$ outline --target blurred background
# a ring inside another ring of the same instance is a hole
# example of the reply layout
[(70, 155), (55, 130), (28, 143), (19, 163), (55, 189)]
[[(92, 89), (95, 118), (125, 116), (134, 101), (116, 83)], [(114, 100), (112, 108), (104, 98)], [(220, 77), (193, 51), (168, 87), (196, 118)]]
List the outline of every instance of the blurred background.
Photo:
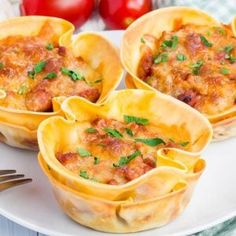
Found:
[(2, 20), (16, 16), (23, 15), (46, 15), (64, 18), (72, 22), (76, 27), (78, 31), (91, 30), (95, 30), (124, 29), (136, 19), (142, 15), (152, 10), (159, 8), (171, 6), (189, 6), (202, 9), (224, 23), (229, 23), (236, 14), (236, 0), (0, 0), (0, 20)]

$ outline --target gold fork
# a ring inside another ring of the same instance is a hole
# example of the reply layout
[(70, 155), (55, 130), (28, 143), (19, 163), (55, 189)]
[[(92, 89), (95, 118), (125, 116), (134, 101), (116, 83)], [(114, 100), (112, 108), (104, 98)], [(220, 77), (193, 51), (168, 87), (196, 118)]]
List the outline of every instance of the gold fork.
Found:
[(14, 187), (18, 185), (24, 184), (32, 181), (32, 179), (30, 178), (22, 178), (25, 176), (22, 174), (15, 174), (16, 172), (16, 170), (0, 170), (0, 192), (9, 188)]

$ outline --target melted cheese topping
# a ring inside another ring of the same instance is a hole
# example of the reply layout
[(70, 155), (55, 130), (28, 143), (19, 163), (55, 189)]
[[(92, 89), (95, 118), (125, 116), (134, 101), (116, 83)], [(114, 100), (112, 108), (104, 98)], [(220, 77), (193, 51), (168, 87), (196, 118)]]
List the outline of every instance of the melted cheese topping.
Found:
[[(95, 102), (99, 97), (101, 89), (101, 75), (95, 71), (81, 58), (76, 58), (68, 48), (60, 47), (55, 41), (52, 35), (48, 38), (48, 29), (52, 26), (46, 25), (42, 28), (40, 35), (36, 36), (10, 36), (0, 40), (0, 89), (4, 90), (6, 94), (5, 98), (0, 100), (0, 106), (23, 110), (42, 111), (52, 111), (52, 98), (58, 96), (65, 96), (78, 95), (84, 97), (93, 102)], [(62, 68), (69, 69), (69, 73), (63, 73)], [(68, 74), (73, 73), (74, 75)]]
[(236, 97), (236, 39), (233, 35), (232, 31), (226, 26), (218, 27), (214, 27), (191, 25), (186, 25), (174, 31), (170, 32), (163, 32), (159, 40), (151, 35), (144, 35), (143, 39), (143, 43), (141, 47), (142, 57), (139, 64), (138, 71), (138, 76), (147, 83), (158, 90), (174, 97), (188, 104), (203, 113), (208, 114), (216, 114), (230, 108), (235, 105)]
[(91, 123), (85, 123), (80, 125), (84, 129), (79, 135), (78, 146), (73, 150), (69, 150), (66, 152), (57, 152), (56, 157), (63, 166), (82, 178), (107, 184), (118, 185), (126, 183), (144, 174), (157, 166), (156, 159), (156, 151), (161, 148), (166, 147), (174, 147), (189, 150), (191, 149), (191, 144), (185, 140), (173, 140), (169, 137), (165, 137), (158, 127), (150, 125), (141, 125), (134, 122), (128, 123), (120, 122), (115, 120), (98, 118)]

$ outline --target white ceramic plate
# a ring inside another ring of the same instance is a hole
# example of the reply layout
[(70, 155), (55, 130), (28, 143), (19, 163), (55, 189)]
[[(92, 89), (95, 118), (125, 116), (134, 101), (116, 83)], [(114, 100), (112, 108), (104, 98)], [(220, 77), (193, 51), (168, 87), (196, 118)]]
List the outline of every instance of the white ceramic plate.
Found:
[[(0, 214), (24, 226), (36, 231), (49, 235), (64, 236), (68, 235), (73, 236), (82, 235), (99, 236), (104, 234), (79, 225), (67, 217), (58, 206), (55, 201), (48, 181), (39, 168), (36, 157), (36, 153), (12, 148), (0, 143), (0, 169), (17, 169), (18, 172), (23, 173), (28, 177), (33, 177), (33, 183), (20, 186), (0, 193)], [(222, 222), (236, 215), (236, 173), (235, 169), (236, 163), (236, 137), (225, 141), (216, 143), (212, 143), (204, 153), (204, 156), (207, 162), (207, 169), (201, 178), (190, 203), (188, 207), (178, 219), (166, 226), (158, 229), (137, 233), (131, 235), (148, 236), (176, 236), (192, 234), (205, 229)], [(120, 31), (114, 31), (103, 33), (118, 45), (122, 34)], [(120, 88), (125, 87), (122, 83)]]

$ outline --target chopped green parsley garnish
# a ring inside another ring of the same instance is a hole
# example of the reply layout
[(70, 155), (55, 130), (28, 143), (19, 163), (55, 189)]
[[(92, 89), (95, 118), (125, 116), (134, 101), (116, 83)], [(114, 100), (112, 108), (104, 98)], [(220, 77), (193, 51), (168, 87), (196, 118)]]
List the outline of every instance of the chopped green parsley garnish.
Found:
[(177, 60), (180, 61), (184, 61), (188, 58), (183, 54), (178, 54), (176, 57)]
[(236, 60), (236, 58), (232, 55), (227, 54), (224, 56), (226, 57), (224, 58), (229, 60), (231, 64), (235, 62)]
[(140, 41), (142, 41), (140, 42), (145, 44), (146, 43), (143, 37), (141, 37)]
[(236, 62), (236, 58), (231, 55), (229, 56), (229, 60), (231, 64), (235, 62)]
[(154, 62), (155, 64), (159, 64), (165, 62), (169, 61), (168, 60), (168, 54), (166, 53), (160, 53), (160, 54), (154, 57)]
[(172, 41), (170, 40), (166, 40), (162, 42), (161, 47), (165, 48), (173, 46), (172, 45)]
[(170, 39), (172, 40), (172, 44), (171, 48), (175, 49), (177, 46), (179, 41), (177, 36), (174, 36)]
[(52, 43), (48, 43), (46, 47), (47, 50), (52, 51), (50, 50), (54, 49), (54, 45)]
[(186, 146), (191, 142), (187, 141), (182, 141), (184, 142), (181, 142), (178, 144), (184, 147)]
[(209, 32), (208, 30), (206, 33), (207, 36), (210, 36), (211, 34), (210, 30)]
[(153, 146), (152, 147), (156, 146), (160, 144), (165, 144), (165, 143), (162, 139), (158, 138), (136, 138), (135, 140), (136, 142), (140, 142), (145, 144), (149, 146)]
[(49, 80), (57, 77), (57, 74), (54, 72), (49, 72), (51, 73), (48, 73), (46, 77), (43, 78), (45, 79), (49, 79)]
[(80, 170), (80, 177), (81, 177), (85, 179), (89, 179), (89, 177), (87, 173), (88, 172), (84, 170)]
[(113, 163), (113, 166), (116, 167), (121, 167), (128, 164), (131, 160), (135, 159), (137, 156), (141, 155), (141, 152), (138, 150), (137, 149), (134, 153), (128, 156), (124, 156), (120, 157), (120, 159), (118, 163), (118, 164)]
[(134, 116), (124, 115), (124, 121), (127, 123), (131, 123), (133, 122), (140, 125), (147, 125), (149, 124), (149, 120), (144, 118), (136, 117)]
[(134, 135), (131, 129), (127, 128), (125, 128), (126, 133), (130, 136), (133, 137)]
[(46, 64), (46, 62), (44, 61), (42, 61), (37, 64), (36, 65), (34, 68), (34, 71), (36, 74), (41, 72), (44, 68)]
[(212, 47), (214, 45), (208, 41), (203, 35), (200, 35), (200, 38), (203, 44), (208, 47)]
[(224, 29), (220, 27), (213, 27), (214, 30), (218, 33), (222, 35), (225, 35), (226, 33)]
[(0, 70), (4, 68), (4, 64), (0, 62)]
[(69, 76), (73, 81), (81, 80), (85, 80), (85, 78), (83, 76), (76, 72), (72, 70), (70, 70), (64, 67), (62, 67), (61, 70), (62, 73)]
[(224, 58), (229, 60), (231, 64), (235, 62), (236, 62), (236, 58), (232, 55), (227, 54), (224, 56), (226, 57)]
[(174, 143), (176, 143), (171, 137), (169, 140)]
[(201, 66), (205, 63), (201, 60), (198, 60), (197, 62), (191, 65), (193, 75), (194, 74), (195, 75), (199, 75)]
[(96, 83), (94, 84), (102, 82), (102, 79), (99, 79), (93, 82)]
[(87, 150), (83, 148), (77, 148), (77, 153), (82, 157), (87, 157), (92, 156), (91, 153)]
[(34, 69), (32, 71), (28, 71), (28, 76), (33, 79), (34, 79), (35, 75), (41, 72), (44, 68), (46, 64), (46, 62), (44, 61), (43, 61), (39, 62), (39, 63), (35, 65)]
[(94, 157), (94, 165), (96, 165), (100, 163), (100, 158), (96, 157)]
[(168, 48), (167, 47), (174, 49), (177, 47), (179, 41), (177, 36), (173, 35), (175, 36), (172, 36), (170, 40), (166, 40), (162, 42), (161, 46), (164, 48)]
[(231, 45), (227, 45), (229, 46), (224, 47), (224, 52), (229, 53), (235, 48)]
[(229, 69), (228, 69), (224, 67), (220, 68), (220, 73), (224, 75), (226, 75), (230, 74), (230, 73)]
[(188, 141), (182, 141), (178, 143), (173, 140), (174, 139), (169, 139), (170, 141), (174, 143), (182, 146), (183, 147), (187, 146), (190, 142)]
[(117, 138), (122, 138), (123, 136), (118, 130), (110, 128), (105, 128), (103, 129), (109, 136)]
[(25, 85), (21, 85), (17, 92), (17, 94), (22, 95), (26, 94), (26, 93), (28, 89), (29, 88)]
[(28, 76), (32, 79), (34, 79), (35, 73), (34, 71), (28, 71)]
[(236, 62), (236, 58), (232, 55), (230, 54), (234, 48), (232, 45), (227, 45), (229, 46), (224, 47), (224, 51), (226, 54), (225, 55), (225, 59), (227, 59), (231, 62), (229, 63), (233, 63)]
[(90, 133), (96, 133), (97, 131), (95, 128), (91, 127), (89, 129), (88, 127), (85, 131), (85, 132)]

